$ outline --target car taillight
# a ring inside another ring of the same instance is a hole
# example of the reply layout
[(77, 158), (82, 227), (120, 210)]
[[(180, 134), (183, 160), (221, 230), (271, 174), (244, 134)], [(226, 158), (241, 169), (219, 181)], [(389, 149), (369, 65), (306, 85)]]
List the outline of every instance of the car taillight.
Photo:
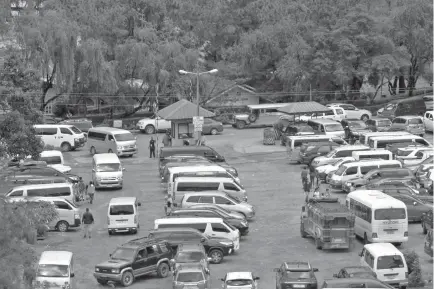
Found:
[(134, 218), (134, 224), (137, 224), (137, 215), (135, 215)]
[(378, 237), (377, 233), (372, 233), (372, 238), (378, 238)]
[(404, 233), (404, 237), (408, 237), (408, 231), (405, 231)]
[(110, 219), (111, 218), (107, 217), (107, 224), (110, 225)]

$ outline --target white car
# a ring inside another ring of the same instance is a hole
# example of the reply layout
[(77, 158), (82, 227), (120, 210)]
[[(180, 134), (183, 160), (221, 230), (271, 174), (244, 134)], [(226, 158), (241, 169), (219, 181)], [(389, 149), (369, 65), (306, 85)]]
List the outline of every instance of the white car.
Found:
[(333, 120), (340, 121), (343, 119), (347, 118), (347, 116), (345, 112), (342, 108), (338, 107), (330, 107), (329, 106), (330, 110), (329, 112), (321, 113), (313, 113), (312, 115), (308, 116), (304, 115), (300, 116), (300, 120), (306, 122), (311, 119), (318, 119), (316, 118), (325, 119), (329, 119)]
[(347, 118), (352, 119), (360, 119), (364, 121), (366, 121), (372, 117), (372, 113), (368, 110), (358, 108), (353, 105), (349, 104), (337, 103), (326, 105), (329, 107), (339, 107), (343, 109), (345, 111)]
[[(413, 159), (417, 159), (418, 156), (421, 156), (421, 153), (418, 152), (429, 151), (433, 151), (433, 148), (427, 147), (413, 146), (411, 145), (407, 147), (399, 148), (396, 152), (396, 159), (401, 160)], [(420, 157), (419, 159), (419, 163), (421, 161)]]
[(415, 165), (421, 162), (434, 155), (434, 153), (433, 148), (428, 148), (428, 150), (420, 150), (415, 153), (413, 158), (400, 159), (401, 163), (402, 163), (403, 167), (410, 167)]
[(336, 161), (330, 164), (320, 166), (315, 169), (317, 174), (321, 180), (325, 180), (326, 176), (330, 173), (335, 171), (343, 164), (353, 162), (355, 161), (355, 158), (351, 157), (345, 157), (341, 159), (336, 159)]
[(261, 279), (259, 277), (255, 277), (252, 272), (230, 272), (226, 274), (225, 278), (220, 279), (223, 281), (222, 288), (225, 289), (258, 289), (258, 284), (257, 280)]
[(433, 132), (433, 121), (434, 111), (428, 111), (424, 113), (423, 121), (425, 126), (425, 130)]
[(68, 173), (71, 171), (71, 167), (64, 164), (64, 160), (62, 152), (55, 150), (48, 150), (46, 151), (42, 151), (40, 155), (40, 159), (38, 160), (46, 162), (47, 166), (55, 169), (60, 172), (64, 173)]
[(171, 129), (171, 121), (166, 120), (158, 116), (154, 116), (150, 118), (145, 118), (138, 121), (137, 126), (140, 131), (145, 133), (148, 134), (153, 134), (159, 131), (164, 131), (170, 129)]

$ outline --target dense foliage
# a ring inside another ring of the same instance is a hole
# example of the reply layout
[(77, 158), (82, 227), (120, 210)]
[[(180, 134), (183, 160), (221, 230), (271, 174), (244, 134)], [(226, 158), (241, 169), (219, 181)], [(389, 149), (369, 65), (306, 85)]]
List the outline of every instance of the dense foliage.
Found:
[[(26, 67), (32, 67), (44, 81), (35, 100), (42, 110), (46, 105), (45, 95), (49, 88), (56, 86), (58, 92), (75, 96), (67, 101), (76, 104), (83, 100), (82, 95), (115, 95), (120, 97), (105, 97), (105, 103), (115, 107), (125, 107), (129, 95), (144, 96), (166, 95), (189, 98), (194, 92), (195, 79), (177, 74), (179, 69), (190, 71), (196, 68), (199, 47), (206, 41), (210, 42), (205, 63), (201, 69), (219, 68), (219, 75), (205, 75), (200, 83), (201, 95), (205, 98), (235, 82), (242, 82), (252, 85), (265, 95), (278, 91), (305, 91), (310, 88), (321, 91), (359, 91), (364, 82), (377, 87), (383, 83), (389, 83), (393, 94), (397, 87), (405, 89), (405, 79), (410, 89), (415, 86), (420, 76), (433, 77), (428, 65), (432, 65), (433, 23), (432, 1), (426, 0), (405, 1), (399, 0), (304, 0), (249, 0), (235, 1), (225, 0), (134, 0), (124, 1), (104, 0), (48, 1), (31, 1), (14, 21), (5, 22), (18, 40), (20, 48), (18, 52)], [(131, 84), (134, 80), (140, 80), (135, 86)]]

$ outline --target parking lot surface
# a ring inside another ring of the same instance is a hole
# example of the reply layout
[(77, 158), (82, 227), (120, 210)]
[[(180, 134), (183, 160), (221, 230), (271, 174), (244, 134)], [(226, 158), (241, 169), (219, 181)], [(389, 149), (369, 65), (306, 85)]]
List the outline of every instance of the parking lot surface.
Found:
[[(350, 251), (321, 251), (316, 249), (313, 240), (301, 238), (299, 228), (301, 207), (305, 198), (301, 187), (300, 166), (289, 164), (284, 150), (278, 142), (274, 148), (270, 146), (261, 150), (262, 130), (258, 129), (237, 130), (227, 127), (222, 135), (206, 136), (207, 144), (226, 157), (228, 163), (237, 168), (242, 183), (248, 192), (249, 202), (256, 207), (256, 217), (250, 224), (250, 231), (248, 235), (241, 238), (240, 250), (234, 255), (226, 257), (222, 264), (211, 266), (212, 288), (221, 288), (221, 279), (229, 271), (251, 271), (260, 277), (259, 288), (275, 288), (275, 274), (272, 270), (285, 261), (310, 261), (313, 267), (320, 269), (317, 274), (318, 284), (322, 283), (323, 278), (329, 278), (344, 266), (359, 265), (359, 253), (362, 248), (362, 242), (358, 239), (354, 248)], [(119, 245), (131, 239), (146, 235), (153, 227), (154, 220), (164, 216), (163, 202), (164, 194), (157, 171), (157, 159), (150, 159), (148, 149), (149, 136), (137, 133), (139, 153), (132, 158), (121, 158), (126, 170), (124, 174), (124, 186), (122, 190), (101, 190), (96, 192), (94, 204), (85, 204), (81, 206), (82, 211), (88, 206), (95, 217), (92, 239), (83, 239), (82, 230), (71, 230), (67, 233), (51, 232), (47, 239), (39, 243), (37, 247), (38, 253), (47, 250), (65, 250), (73, 252), (75, 257), (75, 276), (78, 289), (103, 288), (96, 281), (93, 275), (95, 265), (108, 259), (110, 253)], [(136, 196), (141, 202), (139, 222), (141, 227), (138, 235), (119, 235), (109, 236), (107, 230), (107, 206), (112, 197)], [(420, 224), (409, 224), (409, 243), (401, 245), (401, 249), (413, 249), (419, 254), (425, 280), (432, 279), (433, 265), (432, 259), (423, 252), (424, 236)], [(85, 148), (65, 154), (67, 164), (73, 168), (72, 173), (82, 176), (86, 183), (90, 182), (92, 158), (86, 146)], [(138, 288), (157, 289), (172, 288), (171, 277), (163, 279), (151, 275), (137, 280), (130, 288)], [(243, 150), (247, 143), (255, 144), (255, 149)], [(334, 194), (344, 201), (345, 193)], [(160, 147), (162, 135), (157, 139)], [(427, 138), (432, 140), (432, 134)]]

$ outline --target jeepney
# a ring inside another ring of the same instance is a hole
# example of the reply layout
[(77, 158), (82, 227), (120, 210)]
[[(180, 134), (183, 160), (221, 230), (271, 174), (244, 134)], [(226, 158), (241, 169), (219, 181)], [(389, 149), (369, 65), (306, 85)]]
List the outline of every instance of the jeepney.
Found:
[(347, 207), (339, 203), (338, 198), (310, 198), (306, 204), (302, 208), (300, 228), (300, 233), (303, 238), (310, 237), (314, 238), (316, 247), (318, 249), (351, 249), (355, 238), (354, 223), (355, 225), (355, 216)]
[(426, 236), (424, 244), (424, 252), (428, 255), (432, 257), (433, 257), (433, 230), (431, 229), (429, 229)]

